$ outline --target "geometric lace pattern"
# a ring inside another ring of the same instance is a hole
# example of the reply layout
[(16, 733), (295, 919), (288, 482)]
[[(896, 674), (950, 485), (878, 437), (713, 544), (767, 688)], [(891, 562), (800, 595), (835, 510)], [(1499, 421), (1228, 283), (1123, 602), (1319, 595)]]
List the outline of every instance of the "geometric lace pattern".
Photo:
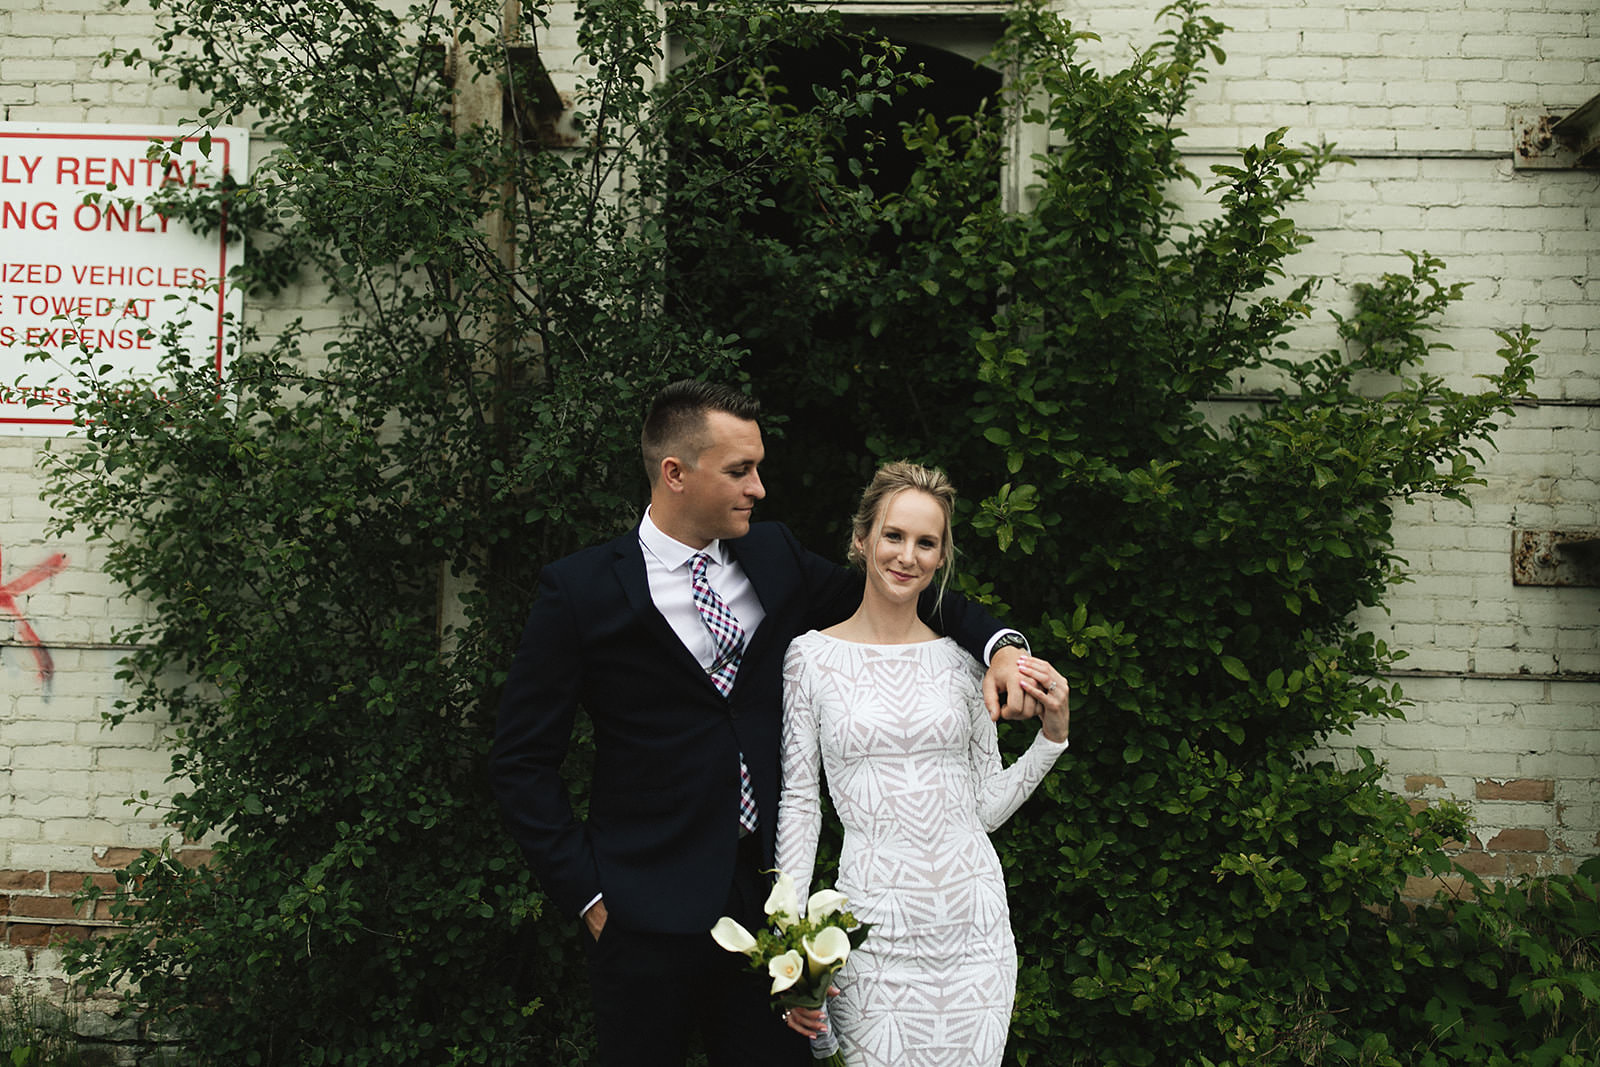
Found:
[(834, 980), (841, 994), (829, 1002), (829, 1022), (851, 1067), (989, 1067), (1002, 1063), (1014, 997), (1017, 963), (1002, 872), (989, 835), (1027, 799), (1066, 747), (1037, 734), (1030, 748), (1009, 768), (1002, 765), (995, 726), (981, 701), (982, 669), (949, 638), (907, 645), (863, 645), (812, 632), (794, 639), (784, 666), (783, 784), (777, 832), (777, 866), (795, 878), (803, 902), (813, 879), (823, 785), (844, 830), (839, 872), (830, 881), (849, 898), (852, 912), (874, 927)]

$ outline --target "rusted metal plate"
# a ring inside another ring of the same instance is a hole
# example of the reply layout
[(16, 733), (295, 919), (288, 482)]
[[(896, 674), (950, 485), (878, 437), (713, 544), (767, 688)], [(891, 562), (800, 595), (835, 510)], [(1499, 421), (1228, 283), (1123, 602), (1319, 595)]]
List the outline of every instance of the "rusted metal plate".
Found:
[(1512, 113), (1513, 165), (1518, 169), (1570, 169), (1576, 166), (1578, 154), (1553, 134), (1552, 127), (1557, 120), (1547, 112), (1540, 110), (1522, 110)]
[(1515, 585), (1536, 586), (1600, 586), (1600, 529), (1580, 530), (1514, 530), (1512, 548), (1512, 577)]
[(1555, 115), (1543, 109), (1531, 108), (1513, 109), (1511, 114), (1513, 161), (1516, 169), (1558, 169), (1593, 168), (1600, 164), (1600, 109), (1600, 96), (1596, 96), (1574, 111), (1564, 116)]

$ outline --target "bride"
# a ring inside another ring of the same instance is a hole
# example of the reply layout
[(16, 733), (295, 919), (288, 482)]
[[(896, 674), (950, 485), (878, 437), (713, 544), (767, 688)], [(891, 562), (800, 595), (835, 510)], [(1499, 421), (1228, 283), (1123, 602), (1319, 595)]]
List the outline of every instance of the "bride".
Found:
[(783, 787), (777, 825), (777, 861), (806, 900), (815, 862), (823, 775), (845, 835), (836, 887), (872, 931), (835, 978), (838, 995), (822, 1012), (795, 1008), (785, 1016), (788, 1026), (812, 1038), (832, 1029), (850, 1067), (998, 1067), (1004, 1051), (1015, 990), (1016, 954), (999, 860), (987, 837), (1030, 795), (1068, 745), (1068, 684), (1045, 660), (1028, 656), (1019, 662), (1025, 687), (1045, 707), (1032, 745), (1011, 767), (1002, 766), (995, 727), (982, 702), (981, 670), (956, 643), (936, 635), (917, 615), (918, 598), (938, 576), (942, 588), (952, 564), (951, 521), (955, 492), (943, 472), (902, 462), (882, 466), (864, 493), (853, 524), (850, 558), (867, 572), (863, 600), (853, 616), (828, 630), (808, 632), (791, 642), (784, 665)]

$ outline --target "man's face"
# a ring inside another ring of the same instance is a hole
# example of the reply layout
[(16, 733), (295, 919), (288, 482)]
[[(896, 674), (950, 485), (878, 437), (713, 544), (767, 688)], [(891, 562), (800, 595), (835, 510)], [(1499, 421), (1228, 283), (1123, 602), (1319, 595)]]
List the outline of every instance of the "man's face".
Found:
[(712, 411), (706, 415), (706, 427), (711, 443), (701, 452), (692, 468), (686, 468), (682, 475), (682, 509), (683, 527), (678, 537), (698, 548), (714, 539), (729, 539), (741, 537), (748, 532), (755, 503), (766, 495), (757, 470), (765, 455), (757, 422), (742, 419), (724, 412)]

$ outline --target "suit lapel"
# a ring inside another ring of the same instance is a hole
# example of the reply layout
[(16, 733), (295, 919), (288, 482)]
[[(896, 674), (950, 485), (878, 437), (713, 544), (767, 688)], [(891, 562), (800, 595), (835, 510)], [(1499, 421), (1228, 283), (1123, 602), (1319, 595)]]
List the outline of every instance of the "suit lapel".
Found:
[(675, 657), (685, 669), (700, 677), (710, 694), (721, 697), (714, 684), (668, 623), (655, 604), (651, 594), (641, 546), (636, 531), (616, 541), (616, 557), (613, 568), (634, 615), (643, 622), (668, 655)]
[(770, 635), (782, 630), (782, 622), (777, 618), (778, 610), (785, 604), (785, 591), (778, 588), (781, 583), (773, 568), (768, 565), (768, 553), (761, 551), (758, 539), (748, 535), (741, 538), (724, 541), (731, 558), (739, 563), (762, 605), (765, 617), (754, 633), (747, 636), (746, 658), (756, 657), (772, 639)]

